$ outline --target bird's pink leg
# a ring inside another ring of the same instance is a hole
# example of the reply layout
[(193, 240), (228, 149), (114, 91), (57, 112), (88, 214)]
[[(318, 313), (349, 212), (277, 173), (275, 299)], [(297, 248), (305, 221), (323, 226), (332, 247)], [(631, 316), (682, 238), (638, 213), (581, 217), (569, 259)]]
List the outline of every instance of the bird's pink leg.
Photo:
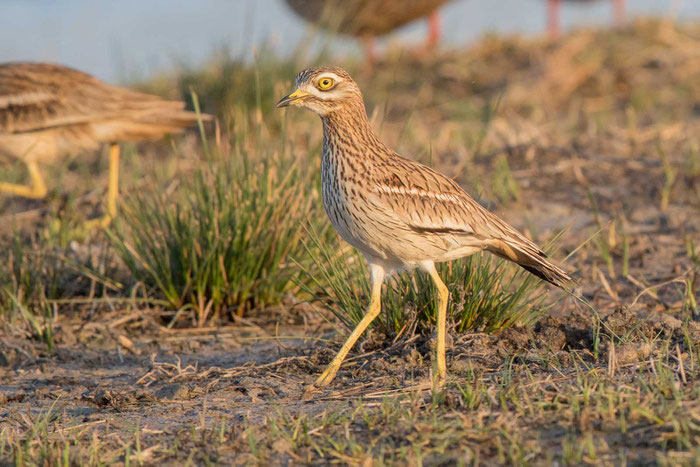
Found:
[(548, 23), (548, 31), (551, 37), (559, 37), (561, 31), (560, 24), (560, 0), (548, 0), (547, 13)]
[(614, 16), (615, 24), (619, 26), (624, 24), (626, 18), (625, 5), (625, 0), (613, 0)]
[(368, 63), (370, 67), (374, 65), (376, 61), (375, 38), (371, 36), (363, 36), (363, 42), (365, 50), (365, 56)]
[(441, 36), (442, 30), (442, 23), (440, 13), (436, 11), (434, 11), (429, 18), (428, 24), (429, 28), (426, 43), (426, 49), (430, 50), (436, 47), (438, 43)]

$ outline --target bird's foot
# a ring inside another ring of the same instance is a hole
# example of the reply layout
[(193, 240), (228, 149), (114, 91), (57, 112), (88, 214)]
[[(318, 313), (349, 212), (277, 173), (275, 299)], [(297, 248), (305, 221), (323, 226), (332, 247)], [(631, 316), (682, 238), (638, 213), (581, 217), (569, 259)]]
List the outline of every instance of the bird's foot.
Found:
[(326, 369), (318, 378), (313, 385), (318, 388), (324, 387), (330, 384), (334, 378), (338, 370), (338, 366), (331, 363)]
[(446, 362), (443, 354), (442, 358), (439, 356), (434, 360), (432, 368), (432, 377), (433, 387), (437, 389), (442, 388), (445, 384), (447, 377)]
[(447, 379), (446, 375), (434, 374), (432, 376), (432, 390), (435, 391), (442, 389), (445, 386)]
[(7, 193), (13, 196), (17, 196), (32, 199), (41, 199), (46, 198), (47, 190), (43, 183), (39, 185), (29, 185), (29, 186), (7, 183), (0, 183), (0, 192)]
[(444, 362), (445, 361), (443, 361), (441, 366), (439, 361), (438, 363), (438, 367), (437, 376), (438, 380), (445, 381), (447, 378), (447, 374), (446, 367)]
[(315, 398), (316, 394), (318, 394), (320, 389), (314, 384), (307, 384), (303, 386), (302, 391), (301, 398), (303, 401), (307, 401), (312, 400)]
[(112, 215), (104, 215), (104, 216), (86, 221), (84, 225), (85, 230), (101, 229), (105, 228), (109, 226), (112, 220)]

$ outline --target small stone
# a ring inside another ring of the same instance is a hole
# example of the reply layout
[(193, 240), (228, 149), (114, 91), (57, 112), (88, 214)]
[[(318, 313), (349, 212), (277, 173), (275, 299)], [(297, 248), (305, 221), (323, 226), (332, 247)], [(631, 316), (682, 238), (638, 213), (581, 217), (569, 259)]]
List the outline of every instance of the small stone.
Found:
[(652, 347), (650, 343), (640, 343), (630, 342), (616, 347), (615, 352), (616, 365), (622, 365), (636, 362), (647, 359), (651, 353)]
[(184, 385), (178, 384), (169, 384), (155, 391), (154, 394), (158, 400), (179, 400), (188, 399), (187, 395), (188, 391)]
[(127, 337), (123, 335), (119, 335), (118, 337), (118, 341), (120, 345), (128, 351), (133, 354), (138, 355), (140, 354), (140, 350), (136, 348), (133, 342)]
[(12, 365), (11, 364), (10, 359), (6, 356), (4, 352), (0, 351), (0, 367), (4, 367)]
[(529, 343), (530, 337), (528, 333), (524, 330), (515, 328), (509, 328), (500, 333), (498, 337), (500, 338), (501, 342), (505, 343), (515, 349), (525, 349)]
[(473, 367), (471, 363), (468, 359), (460, 359), (452, 362), (449, 368), (449, 371), (458, 374), (465, 374), (470, 372)]

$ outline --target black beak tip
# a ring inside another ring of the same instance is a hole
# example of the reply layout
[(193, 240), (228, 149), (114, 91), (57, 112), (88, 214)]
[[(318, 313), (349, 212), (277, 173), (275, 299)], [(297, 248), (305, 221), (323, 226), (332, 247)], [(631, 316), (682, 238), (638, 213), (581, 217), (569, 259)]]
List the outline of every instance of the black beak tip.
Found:
[(285, 96), (277, 102), (276, 107), (276, 108), (280, 108), (288, 106), (290, 101), (289, 96)]

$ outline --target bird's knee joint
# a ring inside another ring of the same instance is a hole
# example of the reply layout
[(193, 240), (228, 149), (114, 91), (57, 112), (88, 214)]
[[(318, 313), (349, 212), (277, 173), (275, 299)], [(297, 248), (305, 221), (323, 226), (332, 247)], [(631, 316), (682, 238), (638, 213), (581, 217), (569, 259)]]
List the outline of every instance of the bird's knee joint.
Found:
[(33, 195), (38, 198), (45, 198), (48, 192), (48, 189), (43, 184), (38, 186), (35, 185), (33, 188)]

